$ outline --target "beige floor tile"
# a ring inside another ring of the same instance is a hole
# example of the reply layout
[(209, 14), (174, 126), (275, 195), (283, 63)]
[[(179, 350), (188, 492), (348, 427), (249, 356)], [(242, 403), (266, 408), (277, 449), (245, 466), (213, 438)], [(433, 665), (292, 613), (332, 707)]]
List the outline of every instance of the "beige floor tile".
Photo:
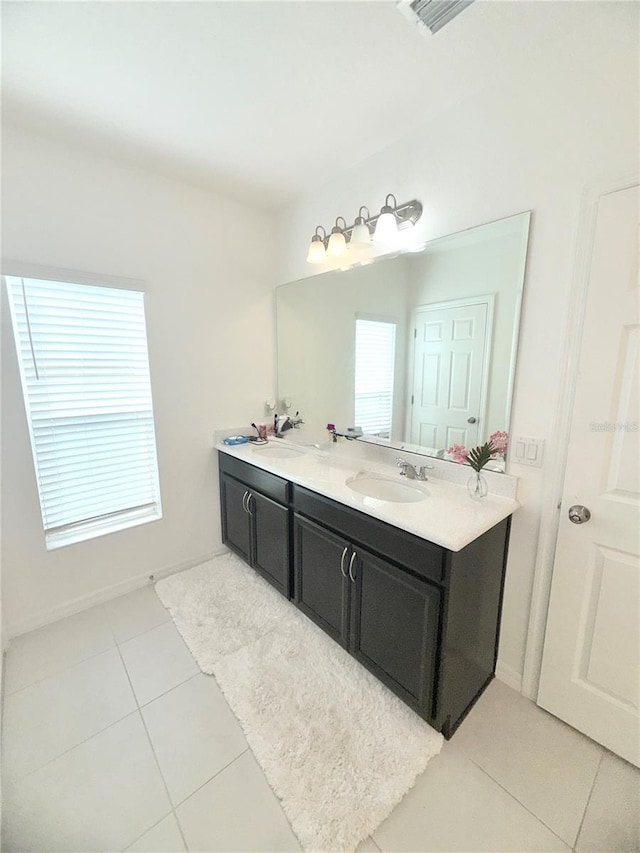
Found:
[(22, 776), (35, 770), (135, 710), (136, 704), (118, 649), (114, 648), (66, 669), (6, 697), (3, 720), (3, 770), (6, 778)]
[(199, 674), (145, 706), (142, 710), (143, 716), (173, 803), (179, 804), (248, 748), (243, 732), (213, 677)]
[(170, 814), (133, 844), (127, 848), (127, 853), (184, 853), (185, 848), (175, 816)]
[(107, 602), (104, 606), (110, 623), (117, 642), (122, 643), (166, 622), (170, 621), (171, 617), (158, 598), (153, 587), (149, 585)]
[(494, 679), (454, 736), (454, 744), (571, 846), (574, 845), (602, 753), (598, 745), (502, 683)]
[(177, 808), (176, 813), (191, 853), (230, 853), (237, 851), (256, 853), (289, 853), (301, 849), (276, 798), (251, 752), (245, 753)]
[(383, 853), (443, 853), (450, 851), (469, 853), (519, 853), (569, 851), (569, 847), (554, 834), (461, 752), (447, 743), (441, 753), (432, 760), (426, 770), (391, 815), (373, 834), (373, 839)]
[(50, 675), (113, 647), (115, 640), (103, 607), (99, 605), (11, 640), (7, 654), (4, 678), (5, 695), (37, 682)]
[(3, 851), (61, 851), (65, 853), (122, 850), (170, 812), (170, 804), (139, 713), (134, 713), (13, 785), (4, 785), (3, 818)]
[(122, 644), (120, 649), (138, 701), (141, 706), (151, 701), (199, 672), (198, 667), (175, 627), (170, 621)]
[(640, 770), (606, 751), (603, 757), (589, 802), (576, 846), (578, 853), (637, 853), (640, 849)]

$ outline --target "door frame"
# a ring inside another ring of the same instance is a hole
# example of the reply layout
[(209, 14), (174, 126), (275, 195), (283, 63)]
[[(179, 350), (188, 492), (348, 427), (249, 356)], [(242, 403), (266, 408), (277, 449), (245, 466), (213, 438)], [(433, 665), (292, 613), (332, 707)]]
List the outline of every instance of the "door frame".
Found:
[(487, 314), (485, 330), (483, 368), (479, 407), (479, 419), (481, 424), (485, 423), (489, 382), (489, 372), (491, 365), (491, 353), (493, 338), (495, 303), (495, 293), (489, 293), (480, 295), (417, 305), (413, 308), (410, 328), (414, 329), (414, 335), (410, 336), (411, 344), (411, 381), (406, 392), (407, 403), (405, 424), (411, 431), (412, 425), (413, 410), (412, 397), (415, 380), (416, 364), (416, 344), (417, 314), (422, 311), (454, 308), (482, 304), (487, 305)]
[(556, 449), (551, 459), (548, 483), (543, 496), (537, 551), (535, 564), (523, 669), (521, 693), (536, 702), (538, 692), (557, 541), (571, 432), (571, 422), (578, 379), (579, 360), (582, 342), (582, 331), (586, 308), (599, 202), (601, 197), (632, 187), (640, 183), (640, 174), (628, 175), (616, 179), (586, 186), (581, 197), (573, 255), (573, 270), (568, 302), (562, 361), (564, 368), (561, 373), (558, 401), (549, 446)]

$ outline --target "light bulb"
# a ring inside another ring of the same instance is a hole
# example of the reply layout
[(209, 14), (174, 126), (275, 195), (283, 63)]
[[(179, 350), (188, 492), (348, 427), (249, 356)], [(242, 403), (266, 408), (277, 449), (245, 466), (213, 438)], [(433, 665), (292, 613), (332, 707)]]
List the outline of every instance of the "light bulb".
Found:
[(396, 216), (391, 208), (383, 207), (376, 223), (374, 238), (376, 242), (387, 242), (393, 240), (398, 233)]
[[(398, 231), (396, 214), (397, 202), (393, 194), (388, 194), (382, 207), (376, 223), (374, 238), (375, 242), (388, 242), (393, 241), (396, 236)], [(393, 198), (393, 207), (389, 202)]]
[(368, 226), (365, 223), (363, 218), (362, 221), (356, 220), (356, 223), (353, 228), (349, 245), (350, 249), (366, 249), (370, 247), (371, 243), (371, 237)]
[(339, 255), (346, 252), (346, 242), (344, 234), (341, 229), (335, 227), (332, 231), (328, 243), (327, 252), (332, 255)]
[(318, 235), (314, 235), (311, 241), (307, 257), (307, 262), (312, 263), (320, 263), (324, 261), (326, 256), (325, 247), (321, 237)]

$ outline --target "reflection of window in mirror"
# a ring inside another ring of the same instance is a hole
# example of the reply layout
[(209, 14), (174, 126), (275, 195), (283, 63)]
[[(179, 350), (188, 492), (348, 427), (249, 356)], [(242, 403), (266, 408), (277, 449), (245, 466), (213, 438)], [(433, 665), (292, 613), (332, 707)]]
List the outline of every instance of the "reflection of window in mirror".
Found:
[(361, 428), (365, 434), (389, 439), (391, 435), (392, 423), (396, 333), (396, 325), (395, 321), (357, 317), (355, 323), (354, 426)]

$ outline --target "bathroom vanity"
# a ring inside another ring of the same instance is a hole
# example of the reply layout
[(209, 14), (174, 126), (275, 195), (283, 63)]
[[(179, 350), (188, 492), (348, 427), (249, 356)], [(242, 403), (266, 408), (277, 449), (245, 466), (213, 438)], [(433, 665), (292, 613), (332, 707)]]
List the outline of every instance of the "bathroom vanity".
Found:
[[(514, 499), (494, 497), (477, 504), (463, 487), (439, 481), (407, 483), (392, 471), (359, 471), (362, 463), (331, 459), (331, 455), (274, 446), (265, 454), (254, 446), (219, 447), (222, 541), (253, 568), (437, 730), (450, 737), (494, 675), (511, 514), (519, 505)], [(357, 491), (363, 476), (395, 499), (370, 498)]]

